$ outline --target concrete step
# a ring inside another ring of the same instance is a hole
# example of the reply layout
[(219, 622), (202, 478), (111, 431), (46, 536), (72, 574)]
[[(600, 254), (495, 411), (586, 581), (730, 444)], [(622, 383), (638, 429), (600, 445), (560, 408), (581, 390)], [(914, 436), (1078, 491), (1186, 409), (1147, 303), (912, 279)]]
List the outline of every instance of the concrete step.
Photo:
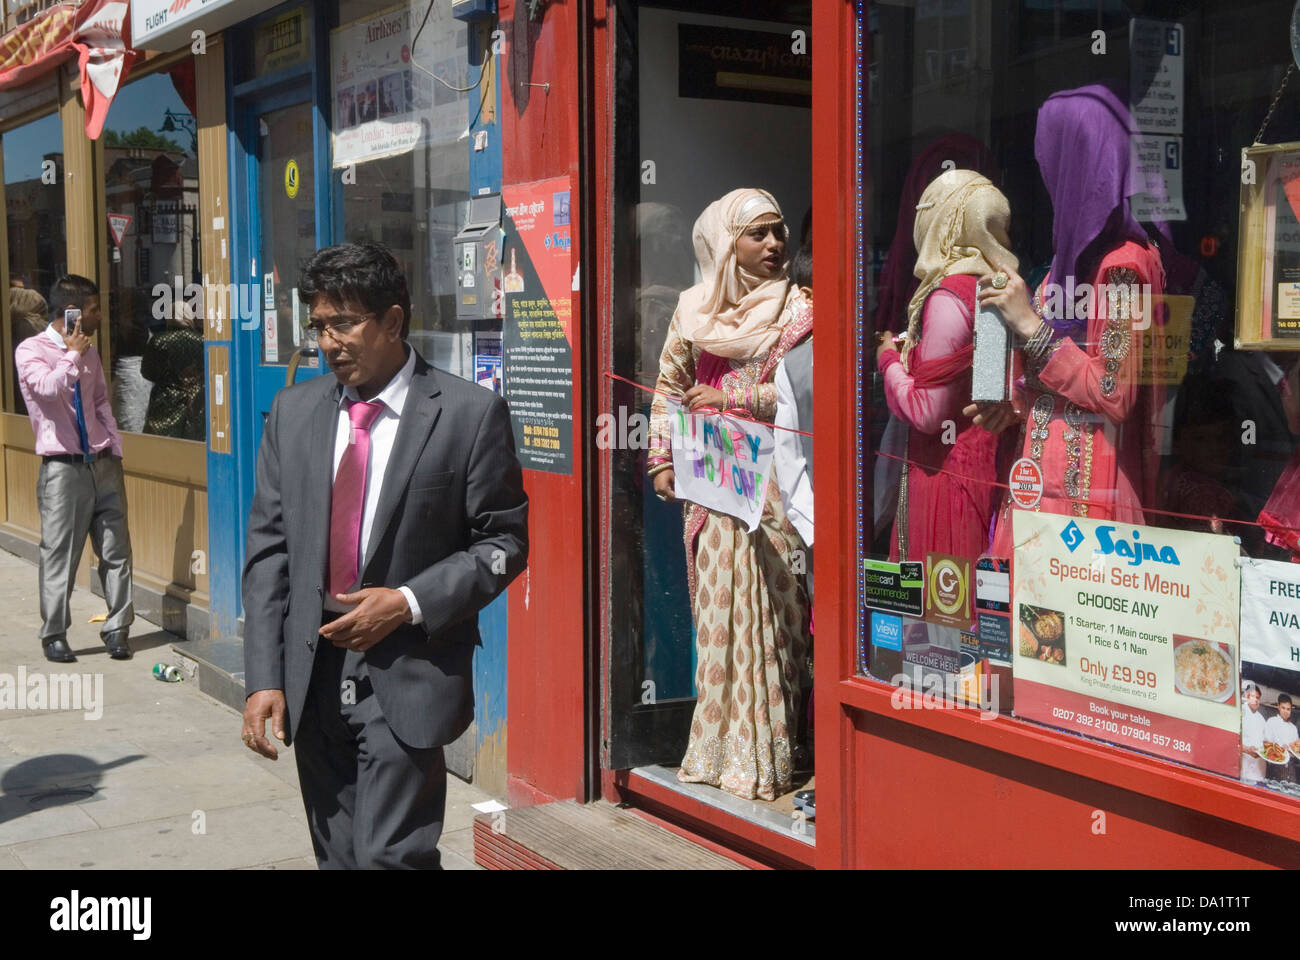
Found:
[(581, 804), (574, 801), (562, 801), (483, 814), (474, 819), (474, 861), (487, 869), (552, 870), (596, 869), (613, 870), (746, 869), (742, 865), (623, 809), (603, 801)]
[(245, 701), (243, 644), (240, 638), (216, 638), (206, 637), (174, 642), (171, 649), (188, 681), (197, 683), (199, 690), (242, 714)]

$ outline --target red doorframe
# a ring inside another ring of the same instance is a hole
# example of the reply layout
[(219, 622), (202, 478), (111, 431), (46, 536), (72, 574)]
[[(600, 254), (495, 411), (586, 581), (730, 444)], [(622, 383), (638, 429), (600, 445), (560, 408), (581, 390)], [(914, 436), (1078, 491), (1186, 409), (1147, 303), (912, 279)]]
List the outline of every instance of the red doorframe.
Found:
[[(856, 264), (860, 247), (854, 217), (821, 216), (814, 222), (814, 248), (837, 253), (816, 259), (815, 272), (820, 335), (814, 341), (815, 363), (819, 373), (815, 404), (818, 441), (815, 457), (816, 495), (823, 521), (818, 530), (817, 557), (853, 557), (856, 553), (856, 370), (843, 359), (854, 355)], [(853, 0), (821, 0), (813, 5), (811, 44), (817, 44), (813, 59), (812, 168), (814, 210), (841, 211), (856, 201), (856, 26)], [(611, 342), (612, 298), (614, 154), (612, 109), (615, 74), (612, 11), (605, 0), (594, 0), (593, 56), (596, 150), (592, 196), (599, 199), (595, 213), (591, 282), (597, 286), (598, 316), (595, 320), (602, 369), (608, 366), (605, 345)], [(785, 866), (812, 866), (815, 854), (807, 844), (699, 803), (624, 771), (601, 771), (602, 796), (611, 801), (633, 800), (660, 815), (766, 863)], [(816, 686), (829, 691), (853, 673), (852, 643), (843, 641), (854, 632), (856, 583), (851, 565), (841, 570), (825, 559), (818, 568)], [(838, 767), (841, 745), (848, 745), (852, 724), (834, 696), (823, 696), (817, 703), (817, 771), (819, 792), (831, 802), (819, 804), (815, 861), (818, 866), (841, 865), (842, 785), (850, 772)], [(610, 457), (597, 457), (602, 522), (609, 509)], [(609, 651), (609, 604), (601, 591), (601, 651)], [(597, 385), (600, 412), (610, 412), (611, 394), (607, 383)]]
[(837, 691), (843, 679), (853, 676), (857, 618), (856, 580), (859, 433), (856, 420), (860, 372), (853, 360), (857, 353), (856, 332), (860, 308), (856, 282), (862, 247), (857, 224), (863, 213), (857, 181), (857, 16), (853, 0), (823, 0), (813, 5), (812, 38), (812, 152), (814, 280), (814, 421), (814, 496), (817, 520), (814, 560), (816, 575), (814, 674), (816, 736), (817, 822), (816, 866), (821, 869), (848, 866), (854, 820), (865, 813), (851, 794), (854, 781), (851, 746), (854, 724)]

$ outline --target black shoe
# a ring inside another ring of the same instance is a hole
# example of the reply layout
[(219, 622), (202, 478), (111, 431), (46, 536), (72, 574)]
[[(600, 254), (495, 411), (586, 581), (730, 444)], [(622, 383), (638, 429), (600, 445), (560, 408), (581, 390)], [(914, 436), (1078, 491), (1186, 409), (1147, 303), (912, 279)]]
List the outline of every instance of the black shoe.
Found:
[(77, 657), (73, 654), (64, 636), (41, 640), (44, 653), (47, 660), (58, 663), (67, 663), (76, 662)]
[(128, 642), (128, 628), (121, 628), (100, 635), (112, 659), (119, 660), (129, 660), (134, 656)]

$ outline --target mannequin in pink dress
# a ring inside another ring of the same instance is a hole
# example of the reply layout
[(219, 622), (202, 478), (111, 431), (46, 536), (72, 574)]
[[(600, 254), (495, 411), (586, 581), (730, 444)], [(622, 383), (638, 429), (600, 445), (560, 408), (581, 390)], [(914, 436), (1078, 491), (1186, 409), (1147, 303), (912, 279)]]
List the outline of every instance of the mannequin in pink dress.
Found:
[(990, 181), (974, 171), (952, 170), (937, 177), (921, 195), (914, 227), (919, 287), (908, 308), (909, 324), (902, 357), (888, 338), (878, 347), (878, 368), (884, 376), (886, 400), (892, 414), (908, 425), (907, 458), (911, 463), (903, 468), (890, 559), (924, 560), (931, 551), (975, 559), (987, 549), (990, 520), (998, 500), (996, 482), (997, 438), (978, 427), (961, 412), (971, 395), (972, 336), (977, 278), (992, 273), (991, 261), (1015, 265), (1016, 259), (1008, 250), (1009, 203)]
[[(1143, 385), (1142, 331), (1163, 323), (1159, 305), (1165, 277), (1159, 253), (1129, 212), (1128, 197), (1142, 189), (1131, 177), (1129, 155), (1132, 122), (1125, 106), (1107, 87), (1093, 86), (1053, 94), (1039, 111), (1035, 151), (1053, 206), (1054, 256), (1050, 272), (1031, 298), (1024, 281), (1010, 267), (981, 285), (977, 300), (994, 306), (1024, 343), (1016, 358), (1017, 385), (1013, 404), (980, 408), (974, 420), (995, 433), (1018, 421), (1023, 425), (1022, 456), (1034, 460), (1043, 471), (1044, 489), (1038, 511), (1144, 524), (1143, 503), (1154, 505), (1158, 457), (1153, 424), (1162, 398), (1158, 387)], [(999, 517), (992, 550), (996, 556), (1010, 557), (1012, 547), (1011, 508), (1007, 498)]]

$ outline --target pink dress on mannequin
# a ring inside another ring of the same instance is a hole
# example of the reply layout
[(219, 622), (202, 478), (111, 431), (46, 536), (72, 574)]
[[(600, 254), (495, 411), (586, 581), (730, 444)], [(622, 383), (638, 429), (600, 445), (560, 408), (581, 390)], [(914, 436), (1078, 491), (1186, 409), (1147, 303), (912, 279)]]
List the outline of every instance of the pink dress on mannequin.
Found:
[[(1027, 366), (1016, 390), (1016, 407), (1025, 413), (1021, 456), (1035, 460), (1043, 470), (1044, 488), (1038, 511), (1139, 524), (1145, 523), (1142, 504), (1154, 504), (1158, 451), (1153, 434), (1154, 412), (1160, 410), (1160, 387), (1143, 385), (1143, 325), (1159, 326), (1159, 318), (1134, 315), (1146, 298), (1093, 296), (1084, 345), (1065, 337), (1039, 372)], [(1164, 283), (1160, 255), (1152, 246), (1128, 241), (1104, 256), (1091, 280), (1094, 291), (1103, 283), (1132, 292), (1134, 284), (1150, 292), (1149, 309), (1156, 310)], [(992, 551), (999, 557), (1012, 556), (1011, 511), (1008, 497), (1000, 514)], [(1159, 358), (1151, 358), (1150, 365), (1156, 369)]]
[(896, 351), (885, 351), (881, 361), (887, 403), (892, 414), (908, 424), (906, 499), (896, 519), (890, 553), (891, 559), (899, 559), (899, 532), (902, 525), (908, 560), (924, 560), (930, 551), (975, 559), (987, 549), (991, 519), (999, 499), (996, 478), (997, 438), (973, 423), (961, 410), (970, 403), (973, 318), (977, 277), (957, 274), (946, 278), (924, 301), (921, 338), (912, 354), (911, 372), (905, 371)]

